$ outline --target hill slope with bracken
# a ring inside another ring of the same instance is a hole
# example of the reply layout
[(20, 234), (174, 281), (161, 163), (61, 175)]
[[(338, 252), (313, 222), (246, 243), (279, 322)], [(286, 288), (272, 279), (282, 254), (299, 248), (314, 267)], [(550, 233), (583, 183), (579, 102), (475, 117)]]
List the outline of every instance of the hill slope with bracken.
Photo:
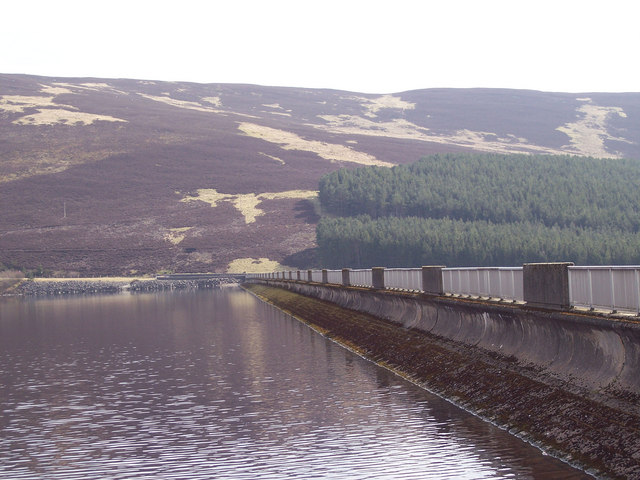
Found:
[(558, 154), (640, 158), (640, 94), (576, 94), (494, 89), (430, 89), (387, 95), (373, 95), (339, 91), (221, 84), (200, 84), (129, 80), (53, 78), (0, 74), (0, 263), (7, 266), (85, 274), (153, 273), (167, 269), (178, 271), (238, 271), (268, 269), (280, 264), (302, 267), (312, 264), (316, 218), (314, 203), (319, 177), (338, 168), (365, 165), (391, 166), (411, 162), (431, 153), (465, 151)]

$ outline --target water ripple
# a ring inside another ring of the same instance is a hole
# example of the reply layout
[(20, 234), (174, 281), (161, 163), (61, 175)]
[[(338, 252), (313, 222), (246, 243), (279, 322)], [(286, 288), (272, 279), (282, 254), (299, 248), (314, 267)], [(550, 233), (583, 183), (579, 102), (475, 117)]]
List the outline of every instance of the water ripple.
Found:
[(408, 479), (583, 478), (582, 474), (550, 458), (522, 442), (335, 345), (298, 322), (240, 290), (195, 293), (19, 300), (0, 304), (0, 478), (23, 479), (259, 479)]

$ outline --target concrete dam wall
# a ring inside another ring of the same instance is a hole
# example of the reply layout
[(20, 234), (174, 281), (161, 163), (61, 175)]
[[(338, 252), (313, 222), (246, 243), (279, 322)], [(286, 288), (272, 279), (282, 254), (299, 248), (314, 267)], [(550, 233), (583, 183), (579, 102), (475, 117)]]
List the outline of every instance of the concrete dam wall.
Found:
[(362, 312), (401, 324), (404, 328), (413, 328), (517, 360), (521, 364), (533, 366), (543, 375), (547, 375), (582, 390), (596, 394), (605, 392), (624, 397), (628, 394), (640, 395), (640, 327), (638, 323), (594, 315), (566, 312), (526, 306), (388, 291), (299, 282), (269, 281), (269, 283), (308, 296), (331, 302), (341, 307)]
[(640, 327), (634, 320), (521, 303), (514, 303), (340, 285), (278, 279), (251, 279), (243, 286), (260, 298), (291, 314), (324, 335), (380, 365), (445, 398), (587, 472), (601, 478), (640, 478)]

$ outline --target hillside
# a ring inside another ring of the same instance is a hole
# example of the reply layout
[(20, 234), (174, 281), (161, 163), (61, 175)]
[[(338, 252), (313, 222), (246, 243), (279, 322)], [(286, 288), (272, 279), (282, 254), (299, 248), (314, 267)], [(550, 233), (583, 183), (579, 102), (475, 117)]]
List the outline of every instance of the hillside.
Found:
[(241, 85), (178, 83), (131, 80), (49, 78), (0, 74), (0, 263), (8, 266), (83, 274), (153, 273), (167, 269), (177, 271), (215, 271), (269, 269), (281, 264), (304, 268), (314, 262), (316, 212), (313, 207), (320, 177), (339, 168), (367, 165), (389, 166), (410, 163), (432, 153), (473, 151), (507, 153), (568, 154), (617, 158), (640, 158), (640, 94), (576, 94), (484, 89), (431, 89), (387, 95), (369, 95), (350, 92)]

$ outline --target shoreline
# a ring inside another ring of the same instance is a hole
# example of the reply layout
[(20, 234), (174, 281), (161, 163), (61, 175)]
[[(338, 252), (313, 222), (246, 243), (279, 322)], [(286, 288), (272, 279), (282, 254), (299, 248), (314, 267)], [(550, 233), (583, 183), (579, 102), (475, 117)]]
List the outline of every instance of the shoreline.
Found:
[(151, 292), (155, 291), (218, 288), (238, 283), (234, 280), (225, 278), (189, 280), (159, 280), (153, 277), (87, 277), (85, 278), (49, 278), (23, 279), (3, 292), (0, 296), (48, 296), (78, 294), (106, 294), (127, 292)]

